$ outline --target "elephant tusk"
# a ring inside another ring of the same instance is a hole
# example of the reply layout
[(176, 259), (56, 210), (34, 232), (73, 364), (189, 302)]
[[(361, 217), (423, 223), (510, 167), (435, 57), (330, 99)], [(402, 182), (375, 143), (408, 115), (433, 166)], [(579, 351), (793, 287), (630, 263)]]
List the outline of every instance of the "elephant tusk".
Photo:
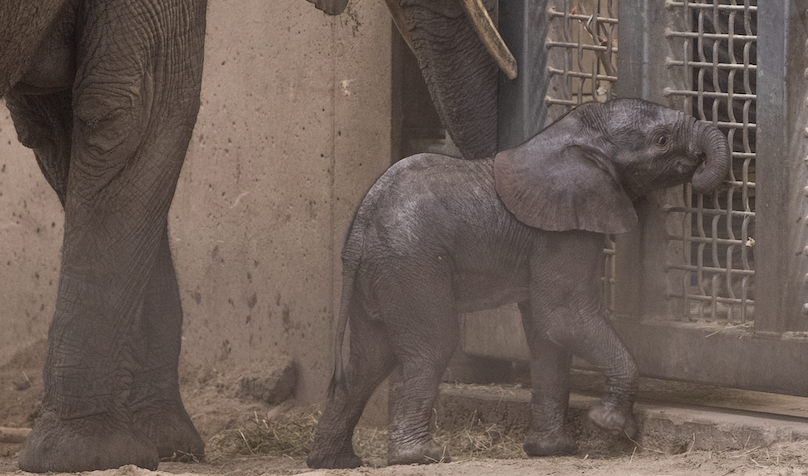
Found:
[(406, 21), (398, 4), (397, 0), (385, 0), (392, 17), (394, 24), (411, 51), (415, 54), (415, 50), (408, 30), (406, 27)]
[(500, 35), (481, 0), (461, 0), (461, 4), (466, 12), (469, 19), (482, 42), (501, 70), (511, 80), (515, 79), (517, 75), (517, 62)]

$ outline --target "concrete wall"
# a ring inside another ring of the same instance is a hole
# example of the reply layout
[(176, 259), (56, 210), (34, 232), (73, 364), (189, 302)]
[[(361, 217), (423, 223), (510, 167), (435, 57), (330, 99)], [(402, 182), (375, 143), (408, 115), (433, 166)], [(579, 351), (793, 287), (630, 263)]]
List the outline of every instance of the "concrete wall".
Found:
[(63, 214), (57, 197), (42, 175), (34, 159), (33, 153), (20, 145), (6, 108), (3, 104), (0, 110), (0, 329), (0, 363), (4, 362), (19, 349), (45, 337), (54, 309), (56, 289), (58, 283), (59, 255), (63, 230)]
[[(365, 192), (390, 163), (390, 19), (383, 2), (354, 2), (340, 18), (326, 17), (306, 1), (210, 0), (202, 106), (170, 216), (170, 231), (185, 312), (183, 359), (193, 366), (239, 366), (285, 352), (293, 356), (299, 368), (298, 399), (303, 404), (323, 401), (332, 363), (332, 331), (339, 300), (341, 246), (354, 209)], [(56, 197), (39, 173), (31, 152), (19, 146), (5, 108), (0, 111), (0, 258), (0, 360), (21, 344), (44, 336), (53, 311), (63, 219)]]

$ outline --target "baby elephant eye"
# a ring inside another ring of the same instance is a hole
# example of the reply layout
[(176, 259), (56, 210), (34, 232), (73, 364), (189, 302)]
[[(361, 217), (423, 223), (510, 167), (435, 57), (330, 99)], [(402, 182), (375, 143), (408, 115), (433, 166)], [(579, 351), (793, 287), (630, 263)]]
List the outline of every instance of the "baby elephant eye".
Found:
[(657, 137), (656, 141), (657, 145), (665, 147), (668, 143), (669, 138), (665, 135), (661, 135)]

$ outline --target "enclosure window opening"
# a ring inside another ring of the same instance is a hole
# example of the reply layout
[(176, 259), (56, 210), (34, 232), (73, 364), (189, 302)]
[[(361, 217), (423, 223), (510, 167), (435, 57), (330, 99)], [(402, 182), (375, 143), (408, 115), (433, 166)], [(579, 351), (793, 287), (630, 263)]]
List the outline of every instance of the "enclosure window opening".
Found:
[(672, 14), (682, 15), (684, 31), (670, 31), (665, 34), (680, 53), (679, 57), (667, 58), (666, 63), (672, 73), (683, 75), (685, 86), (684, 90), (665, 89), (664, 96), (682, 99), (685, 111), (702, 121), (717, 125), (727, 135), (732, 151), (732, 165), (728, 179), (720, 188), (710, 195), (695, 195), (689, 185), (684, 186), (684, 207), (667, 207), (669, 215), (681, 217), (683, 234), (668, 236), (669, 242), (680, 243), (685, 263), (668, 263), (668, 269), (683, 271), (680, 285), (671, 282), (669, 298), (682, 299), (683, 320), (690, 321), (723, 322), (738, 325), (751, 325), (754, 317), (754, 243), (755, 187), (756, 77), (757, 0), (698, 0), (670, 1), (665, 4)]
[(617, 44), (617, 2), (613, 0), (566, 0), (549, 7), (548, 16), (551, 26), (546, 44), (549, 51), (548, 72), (552, 87), (548, 88), (546, 103), (550, 112), (548, 122), (556, 119), (583, 102), (594, 101), (602, 102), (613, 98), (615, 91), (614, 85), (617, 81), (616, 55), (618, 51)]
[[(574, 107), (585, 102), (594, 101), (604, 102), (615, 97), (617, 77), (617, 30), (618, 24), (616, 0), (561, 0), (552, 3), (548, 11), (550, 26), (546, 46), (548, 50), (548, 74), (550, 85), (545, 99), (548, 109), (546, 125), (558, 119)], [(615, 273), (614, 263), (615, 245), (613, 236), (607, 236), (604, 247), (604, 286), (605, 308), (611, 313), (614, 309), (614, 287)]]

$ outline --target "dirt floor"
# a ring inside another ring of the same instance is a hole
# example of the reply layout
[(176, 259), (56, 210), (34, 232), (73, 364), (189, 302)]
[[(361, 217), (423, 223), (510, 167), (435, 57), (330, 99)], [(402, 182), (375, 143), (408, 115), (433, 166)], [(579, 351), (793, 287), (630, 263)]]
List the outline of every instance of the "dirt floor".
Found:
[[(225, 475), (245, 476), (306, 474), (313, 475), (463, 476), (482, 475), (689, 475), (789, 475), (808, 474), (808, 442), (802, 441), (723, 452), (683, 450), (677, 454), (667, 454), (656, 449), (629, 445), (603, 452), (600, 446), (582, 442), (580, 454), (574, 456), (534, 459), (519, 457), (518, 442), (509, 454), (518, 456), (510, 459), (469, 456), (455, 457), (455, 461), (427, 466), (406, 466), (384, 467), (383, 449), (368, 450), (375, 456), (366, 458), (370, 466), (354, 470), (311, 471), (306, 467), (304, 456), (281, 456), (217, 454), (207, 463), (184, 464), (167, 462), (161, 463), (158, 474)], [(183, 369), (182, 385), (184, 397), (189, 413), (206, 441), (220, 439), (223, 434), (242, 436), (259, 421), (266, 422), (289, 410), (289, 404), (273, 407), (237, 395), (237, 376), (224, 369), (203, 371)], [(0, 426), (25, 427), (32, 425), (42, 394), (41, 370), (46, 343), (41, 342), (24, 350), (0, 367)], [(16, 455), (20, 445), (0, 444), (0, 475), (21, 474), (16, 465)], [(133, 467), (126, 467), (115, 470), (91, 473), (101, 476), (143, 476), (156, 473)], [(252, 451), (257, 447), (247, 444), (244, 449)]]
[[(748, 475), (752, 476), (775, 475), (799, 475), (808, 474), (808, 443), (793, 443), (764, 449), (757, 449), (720, 454), (701, 451), (669, 456), (647, 452), (609, 457), (590, 458), (585, 455), (536, 459), (472, 459), (426, 466), (398, 466), (375, 468), (367, 467), (354, 470), (310, 470), (306, 468), (303, 458), (273, 458), (260, 456), (240, 457), (215, 464), (196, 464), (162, 463), (157, 473), (130, 466), (114, 470), (87, 473), (99, 476), (144, 476), (148, 474), (177, 475), (234, 475), (242, 476), (307, 474), (312, 475), (424, 476), (575, 475), (612, 476), (621, 475)], [(13, 457), (0, 458), (0, 475), (24, 474), (16, 469), (16, 463)]]

